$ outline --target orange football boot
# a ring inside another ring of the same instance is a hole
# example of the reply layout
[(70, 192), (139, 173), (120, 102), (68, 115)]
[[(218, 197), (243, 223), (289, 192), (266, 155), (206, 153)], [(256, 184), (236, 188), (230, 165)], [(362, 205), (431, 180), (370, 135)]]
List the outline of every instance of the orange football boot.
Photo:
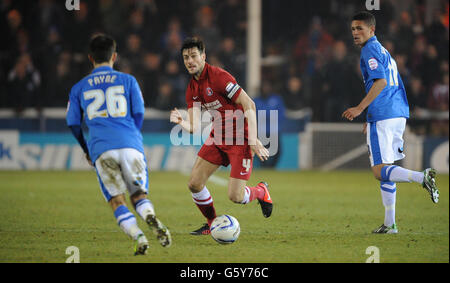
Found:
[(258, 201), (261, 206), (262, 212), (265, 218), (266, 217), (267, 218), (271, 216), (272, 213), (273, 203), (269, 193), (268, 187), (269, 187), (267, 183), (265, 182), (261, 182), (256, 185), (264, 189), (265, 192), (264, 195), (263, 199), (258, 199)]

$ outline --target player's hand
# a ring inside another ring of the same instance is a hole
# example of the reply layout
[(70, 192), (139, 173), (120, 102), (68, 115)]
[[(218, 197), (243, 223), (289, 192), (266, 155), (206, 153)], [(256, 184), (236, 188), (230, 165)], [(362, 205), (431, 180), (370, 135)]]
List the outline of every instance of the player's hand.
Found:
[(364, 110), (357, 106), (355, 107), (349, 108), (345, 111), (343, 112), (342, 116), (350, 121), (351, 121), (355, 118), (359, 116), (363, 111)]
[(363, 134), (366, 135), (367, 133), (367, 123), (364, 123), (363, 128)]
[(179, 112), (177, 108), (173, 108), (175, 109), (171, 111), (170, 116), (170, 122), (178, 124), (182, 122), (183, 120), (181, 113)]
[(269, 152), (262, 144), (258, 138), (255, 145), (250, 145), (251, 151), (258, 156), (259, 159), (263, 162), (269, 159)]

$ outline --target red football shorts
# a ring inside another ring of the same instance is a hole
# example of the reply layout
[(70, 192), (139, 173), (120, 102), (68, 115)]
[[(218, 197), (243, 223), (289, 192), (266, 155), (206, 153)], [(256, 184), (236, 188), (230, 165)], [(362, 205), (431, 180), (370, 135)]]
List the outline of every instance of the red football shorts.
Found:
[(198, 152), (198, 156), (207, 161), (217, 165), (221, 165), (226, 167), (231, 164), (231, 170), (230, 177), (245, 180), (249, 180), (252, 171), (253, 163), (253, 155), (250, 148), (249, 144), (239, 145), (218, 145), (205, 143)]

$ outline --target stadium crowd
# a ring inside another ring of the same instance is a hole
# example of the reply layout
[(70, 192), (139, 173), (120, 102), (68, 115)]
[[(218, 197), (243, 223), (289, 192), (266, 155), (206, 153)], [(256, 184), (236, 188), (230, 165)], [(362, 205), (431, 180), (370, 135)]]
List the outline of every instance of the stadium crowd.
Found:
[[(185, 88), (189, 79), (180, 56), (180, 47), (185, 37), (193, 35), (201, 37), (206, 43), (208, 63), (226, 68), (245, 87), (247, 13), (245, 0), (115, 0), (81, 1), (79, 11), (68, 11), (62, 1), (50, 0), (29, 1), (23, 0), (1, 0), (0, 5), (0, 30), (2, 37), (0, 44), (0, 108), (14, 108), (19, 115), (24, 108), (65, 107), (69, 91), (73, 84), (90, 72), (91, 67), (86, 55), (89, 38), (96, 33), (108, 33), (118, 41), (119, 59), (115, 67), (121, 71), (133, 74), (140, 83), (147, 107), (167, 110), (185, 105)], [(365, 1), (337, 0), (305, 1), (287, 0), (262, 0), (263, 48), (262, 84), (260, 98), (278, 97), (288, 110), (312, 109), (312, 120), (319, 122), (342, 122), (341, 113), (350, 106), (356, 105), (365, 94), (359, 69), (359, 50), (353, 46), (349, 20), (354, 12), (365, 9)], [(412, 0), (382, 0), (380, 10), (373, 12), (377, 19), (377, 37), (395, 58), (406, 88), (413, 118), (410, 123), (417, 133), (448, 137), (448, 118), (440, 119), (432, 114), (449, 112), (449, 10), (448, 1)]]

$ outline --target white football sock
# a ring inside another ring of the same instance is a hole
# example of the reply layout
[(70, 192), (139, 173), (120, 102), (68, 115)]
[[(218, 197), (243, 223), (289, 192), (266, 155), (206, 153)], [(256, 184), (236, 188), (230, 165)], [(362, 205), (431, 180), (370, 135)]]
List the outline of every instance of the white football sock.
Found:
[(251, 190), (249, 187), (245, 186), (244, 191), (244, 197), (242, 202), (240, 203), (245, 204), (246, 204), (250, 202), (250, 198)]
[(382, 199), (383, 204), (385, 208), (385, 214), (384, 225), (388, 227), (391, 227), (395, 222), (395, 214), (396, 192), (396, 184), (392, 182), (380, 182), (380, 186)]
[(147, 217), (149, 215), (155, 215), (155, 213), (154, 208), (152, 202), (148, 199), (146, 198), (138, 200), (135, 204), (135, 209), (136, 211), (144, 221)]
[(137, 240), (138, 236), (143, 233), (141, 229), (137, 226), (137, 222), (135, 216), (130, 212), (126, 206), (122, 205), (121, 205), (114, 211), (114, 215), (120, 228), (129, 236), (134, 240)]
[(400, 167), (401, 166), (392, 165), (390, 166), (384, 166), (382, 169), (382, 177), (383, 181), (388, 182), (415, 182), (420, 184), (424, 183), (423, 182), (424, 175), (423, 172), (414, 171)]

